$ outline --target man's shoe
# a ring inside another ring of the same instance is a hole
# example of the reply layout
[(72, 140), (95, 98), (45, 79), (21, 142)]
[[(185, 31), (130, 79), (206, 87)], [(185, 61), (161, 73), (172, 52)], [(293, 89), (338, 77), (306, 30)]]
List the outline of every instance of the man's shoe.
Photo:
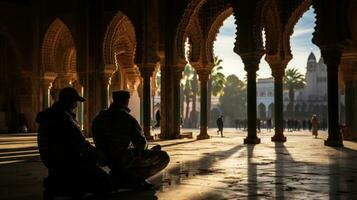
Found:
[(161, 145), (160, 146), (159, 144), (154, 146), (150, 149), (153, 150), (161, 150)]

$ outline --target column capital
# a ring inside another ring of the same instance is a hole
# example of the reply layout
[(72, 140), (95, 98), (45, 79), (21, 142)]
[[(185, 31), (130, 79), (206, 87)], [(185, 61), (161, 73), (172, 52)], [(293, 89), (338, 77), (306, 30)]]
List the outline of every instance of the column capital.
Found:
[(328, 45), (320, 47), (321, 50), (321, 54), (323, 58), (325, 63), (326, 63), (328, 67), (327, 70), (329, 70), (329, 66), (336, 66), (336, 67), (340, 64), (342, 53), (343, 47), (340, 45)]
[(283, 78), (285, 75), (285, 66), (284, 68), (282, 67), (278, 68), (271, 68), (272, 72), (272, 76), (274, 77), (274, 81), (277, 83), (282, 83)]
[(57, 77), (57, 73), (51, 72), (48, 72), (44, 73), (42, 80), (43, 78), (43, 85), (47, 86), (45, 87), (49, 87), (49, 86)]
[(208, 80), (211, 73), (211, 69), (205, 68), (200, 68), (196, 70), (197, 73), (199, 77), (199, 81), (202, 83), (200, 84), (205, 83), (208, 81)]
[(157, 67), (157, 63), (142, 63), (137, 65), (139, 70), (142, 77), (148, 76), (150, 77), (152, 76), (154, 72), (156, 67)]
[(240, 56), (245, 66), (245, 70), (248, 71), (253, 72), (251, 71), (256, 71), (260, 68), (259, 67), (260, 60), (263, 54), (263, 52), (259, 51), (255, 52), (240, 54)]

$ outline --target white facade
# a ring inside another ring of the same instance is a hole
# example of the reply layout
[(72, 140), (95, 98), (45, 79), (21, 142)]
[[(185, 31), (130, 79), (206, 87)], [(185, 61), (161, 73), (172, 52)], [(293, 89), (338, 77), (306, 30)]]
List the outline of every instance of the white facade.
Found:
[(272, 110), (274, 107), (274, 79), (272, 78), (265, 78), (261, 79), (258, 79), (257, 84), (257, 117), (260, 118), (269, 118), (273, 117), (272, 114)]
[[(326, 66), (322, 58), (317, 62), (315, 56), (312, 52), (308, 57), (307, 64), (306, 69), (307, 69), (305, 77), (306, 79), (306, 84), (305, 88), (301, 90), (295, 91), (295, 102), (294, 109), (295, 113), (301, 113), (294, 117), (302, 117), (309, 116), (313, 113), (318, 114), (324, 118), (327, 113), (327, 75)], [(268, 118), (272, 117), (273, 113), (274, 99), (274, 78), (265, 78), (263, 79), (258, 79), (257, 84), (257, 116), (260, 118)], [(286, 111), (286, 108), (289, 102), (288, 92), (284, 91), (283, 97), (284, 103), (284, 111)], [(264, 115), (263, 110), (266, 110)]]

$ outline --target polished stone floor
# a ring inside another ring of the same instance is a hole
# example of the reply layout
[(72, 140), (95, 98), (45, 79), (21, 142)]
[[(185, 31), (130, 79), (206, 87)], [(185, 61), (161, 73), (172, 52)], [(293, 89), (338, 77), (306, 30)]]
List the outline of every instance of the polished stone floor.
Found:
[[(309, 132), (303, 131), (285, 133), (288, 139), (287, 143), (274, 143), (269, 140), (272, 134), (263, 131), (259, 135), (263, 142), (258, 145), (244, 145), (243, 142), (246, 132), (233, 129), (226, 129), (225, 137), (220, 138), (213, 129), (209, 131), (212, 139), (199, 141), (192, 139), (185, 139), (166, 141), (159, 141), (151, 142), (151, 145), (158, 143), (162, 145), (164, 150), (168, 151), (171, 161), (167, 169), (150, 179), (156, 186), (154, 190), (142, 191), (121, 191), (106, 197), (101, 197), (96, 199), (139, 199), (144, 200), (156, 199), (179, 200), (183, 199), (192, 200), (200, 199), (204, 200), (235, 199), (357, 199), (357, 143), (344, 141), (344, 148), (333, 148), (324, 146), (323, 141), (326, 137), (326, 133), (321, 131), (318, 138), (314, 139)], [(42, 192), (41, 181), (46, 174), (46, 170), (41, 164), (36, 147), (36, 138), (34, 134), (20, 135), (0, 135), (0, 199), (41, 199)], [(199, 130), (192, 130), (196, 135)]]

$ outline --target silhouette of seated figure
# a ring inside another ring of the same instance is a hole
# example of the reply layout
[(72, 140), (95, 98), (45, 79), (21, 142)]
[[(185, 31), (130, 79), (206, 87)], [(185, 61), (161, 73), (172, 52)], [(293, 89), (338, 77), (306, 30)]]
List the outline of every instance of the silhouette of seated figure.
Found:
[(83, 102), (85, 99), (79, 95), (74, 88), (67, 87), (61, 90), (59, 94), (59, 101), (54, 103), (52, 106), (37, 114), (36, 122), (39, 123), (38, 136), (38, 144), (41, 160), (48, 169), (48, 176), (44, 181), (44, 199), (52, 199), (56, 196), (71, 196), (75, 198), (79, 198), (88, 193), (95, 193), (100, 194), (109, 193), (112, 187), (109, 176), (97, 165), (98, 161), (96, 150), (84, 137), (79, 127), (73, 110), (77, 107), (77, 101)]
[(169, 157), (167, 153), (161, 150), (161, 147), (158, 145), (151, 149), (147, 149), (147, 143), (140, 126), (136, 119), (129, 114), (130, 110), (128, 107), (130, 95), (130, 93), (126, 91), (113, 92), (113, 102), (108, 109), (102, 111), (95, 118), (92, 125), (93, 138), (96, 146), (103, 154), (110, 169), (110, 174), (114, 182), (116, 188), (146, 189), (150, 188), (154, 185), (145, 180), (166, 167), (169, 162)]

